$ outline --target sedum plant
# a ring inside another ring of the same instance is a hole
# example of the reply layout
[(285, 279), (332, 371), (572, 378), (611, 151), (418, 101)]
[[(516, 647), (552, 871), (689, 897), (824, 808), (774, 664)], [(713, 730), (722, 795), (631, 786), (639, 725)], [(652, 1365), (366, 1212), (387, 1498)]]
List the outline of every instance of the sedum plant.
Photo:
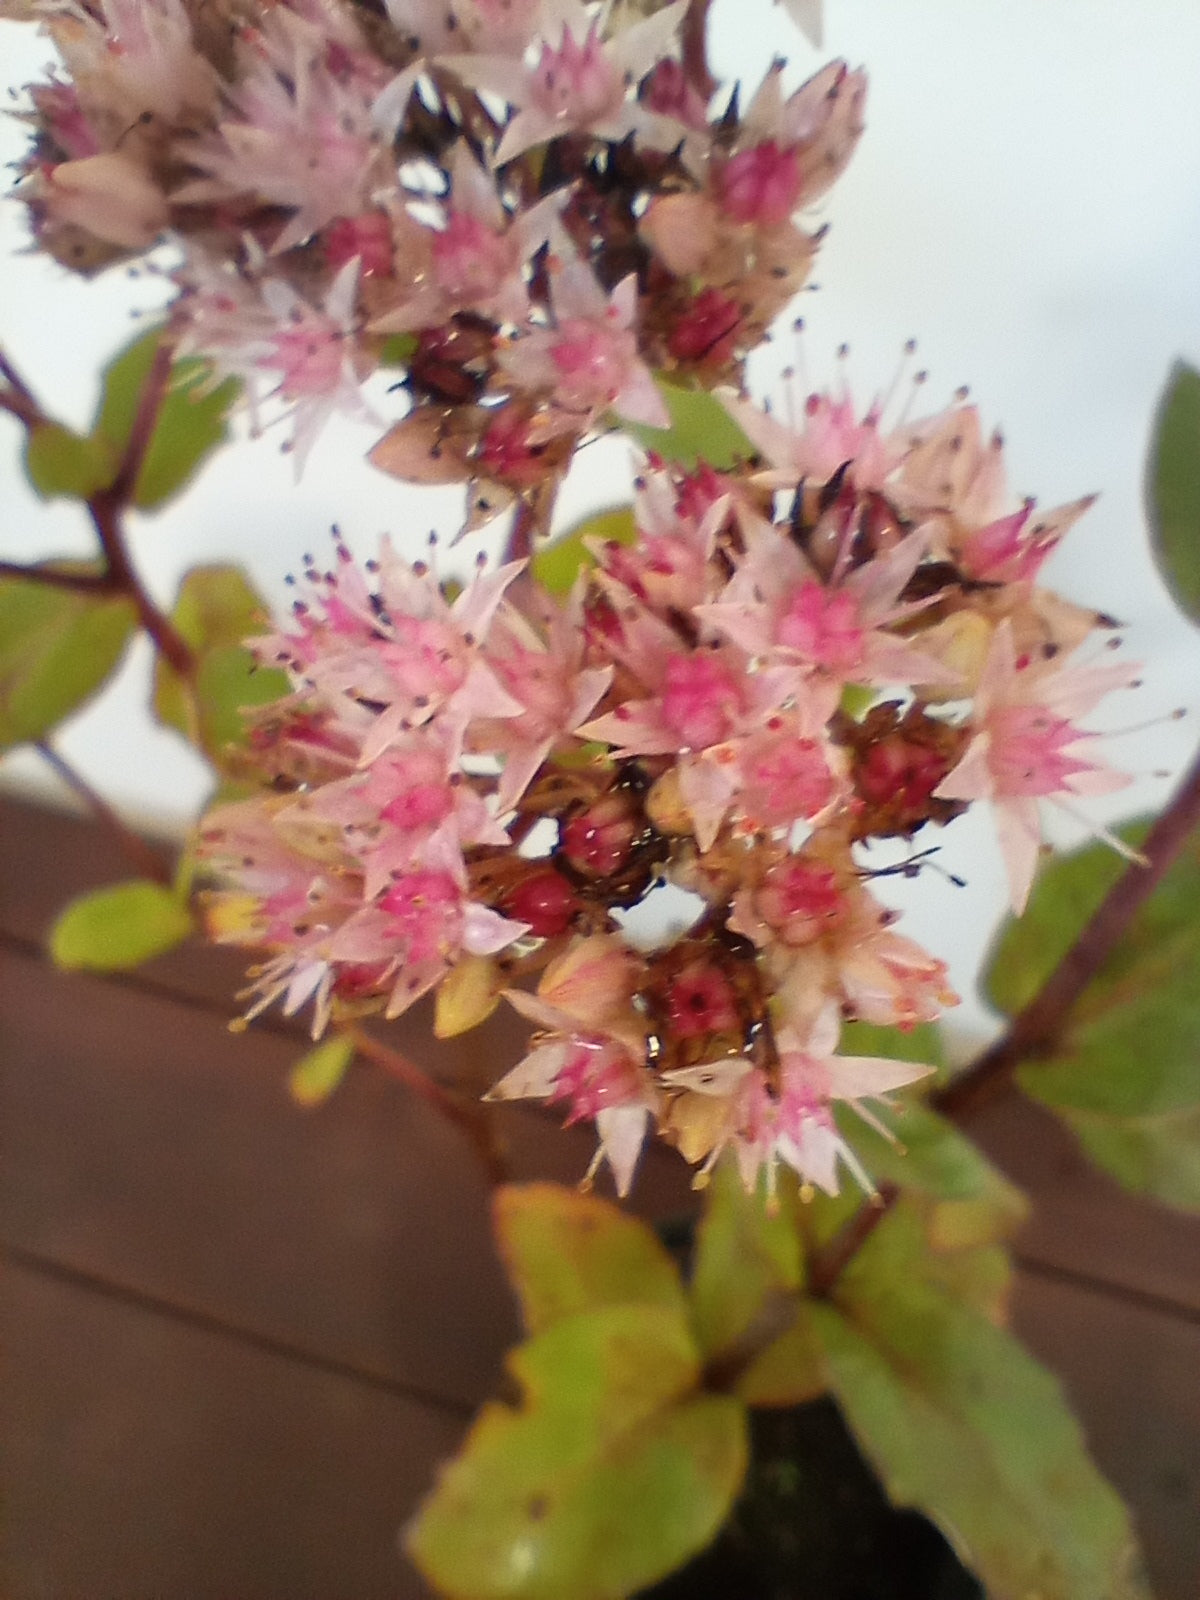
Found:
[[(384, 1063), (464, 1127), (495, 1176), (503, 1173), (486, 1101), (533, 1098), (597, 1134), (585, 1191), (603, 1168), (624, 1199), (647, 1139), (666, 1142), (691, 1166), (703, 1200), (687, 1266), (613, 1202), (540, 1184), (497, 1188), (496, 1227), (530, 1336), (509, 1358), (518, 1400), (487, 1406), (408, 1532), (408, 1552), (438, 1591), (467, 1600), (619, 1600), (669, 1575), (744, 1513), (750, 1410), (832, 1399), (889, 1494), (935, 1520), (991, 1596), (1102, 1600), (1146, 1594), (1127, 1513), (1092, 1465), (1056, 1384), (1004, 1330), (1007, 1254), (1025, 1202), (954, 1125), (1012, 1081), (1063, 1116), (1096, 1161), (1129, 1186), (1184, 1208), (1200, 1202), (1192, 928), (1200, 774), (1132, 841), (1092, 824), (1098, 843), (1039, 874), (1043, 814), (1122, 787), (1088, 722), (1103, 697), (1137, 685), (1112, 621), (1044, 587), (1042, 565), (1090, 502), (1042, 510), (1008, 491), (1001, 444), (964, 400), (919, 416), (856, 406), (844, 388), (807, 394), (785, 422), (747, 391), (744, 362), (804, 283), (818, 243), (810, 212), (847, 163), (862, 129), (865, 77), (836, 61), (790, 93), (775, 62), (755, 87), (717, 85), (705, 59), (705, 0), (608, 7), (568, 0), (325, 0), (39, 4), (14, 7), (47, 29), (63, 66), (29, 91), (30, 150), (17, 186), (36, 248), (85, 273), (169, 247), (166, 321), (114, 360), (88, 434), (58, 423), (5, 360), (0, 403), (25, 426), (25, 468), (38, 493), (80, 501), (96, 530), (96, 561), (5, 568), (0, 590), (0, 731), (55, 760), (53, 727), (103, 684), (138, 627), (158, 648), (153, 711), (206, 753), (222, 786), (171, 880), (131, 837), (145, 876), (74, 903), (54, 929), (53, 953), (64, 966), (131, 966), (185, 938), (198, 918), (212, 938), (254, 952), (245, 1012), (305, 1013), (316, 1042), (293, 1079), (299, 1100), (323, 1099), (357, 1053)], [(301, 575), (291, 615), (271, 621), (236, 567), (193, 569), (168, 616), (148, 596), (124, 537), (127, 512), (163, 506), (220, 444), (235, 409), (255, 428), (284, 418), (297, 467), (335, 410), (376, 429), (370, 460), (394, 479), (466, 487), (462, 536), (501, 526), (500, 555), (467, 568), (435, 542), (419, 560), (388, 543), (361, 565), (339, 539)], [(981, 802), (993, 817), (1014, 913), (986, 980), (1010, 1027), (978, 1062), (947, 1074), (934, 1025), (954, 999), (943, 959), (903, 932), (874, 880), (927, 867), (938, 831)], [(1197, 374), (1180, 369), (1164, 398), (1151, 474), (1152, 516), (1164, 575), (1194, 612), (1200, 542)], [(466, 1033), (508, 1004), (533, 1026), (528, 1052), (498, 1072), (482, 1106), (425, 1076), (376, 1029), (433, 992), (438, 1035)], [(637, 453), (636, 498), (564, 536), (550, 533), (556, 492), (583, 444), (617, 429)], [(1151, 1027), (1162, 1050), (1150, 1074), (1135, 1043)], [(878, 841), (899, 841), (898, 866), (876, 867)]]

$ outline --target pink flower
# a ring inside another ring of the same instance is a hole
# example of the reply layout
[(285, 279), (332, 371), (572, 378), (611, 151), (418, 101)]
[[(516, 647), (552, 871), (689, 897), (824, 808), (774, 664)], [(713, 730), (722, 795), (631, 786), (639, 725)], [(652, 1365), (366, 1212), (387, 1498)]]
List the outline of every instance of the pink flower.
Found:
[(806, 1033), (779, 1030), (778, 1061), (773, 1076), (743, 1057), (663, 1073), (663, 1081), (672, 1088), (725, 1101), (726, 1113), (703, 1170), (710, 1170), (725, 1149), (732, 1151), (745, 1187), (752, 1192), (765, 1172), (769, 1194), (776, 1191), (779, 1164), (791, 1167), (802, 1181), (835, 1196), (839, 1191), (839, 1164), (845, 1164), (863, 1188), (871, 1193), (872, 1183), (833, 1120), (834, 1101), (844, 1100), (876, 1127), (875, 1119), (858, 1102), (877, 1098), (928, 1075), (934, 1068), (883, 1058), (835, 1055), (840, 1026), (836, 1004), (826, 1005)]
[(499, 366), (512, 385), (530, 392), (549, 391), (559, 415), (545, 419), (545, 435), (568, 428), (586, 429), (609, 409), (625, 419), (656, 427), (669, 427), (670, 415), (639, 352), (634, 326), (637, 309), (637, 277), (631, 273), (607, 297), (585, 264), (575, 261), (561, 270), (551, 286), (555, 321), (553, 328), (531, 328), (500, 349)]
[(827, 581), (822, 582), (805, 556), (772, 525), (746, 522), (746, 557), (716, 602), (699, 608), (697, 614), (754, 658), (780, 664), (792, 663), (806, 677), (829, 686), (849, 683), (958, 685), (958, 675), (921, 650), (919, 644), (890, 631), (891, 626), (921, 611), (921, 603), (906, 603), (899, 598), (926, 551), (926, 540), (919, 531), (902, 539), (892, 548), (852, 567), (848, 560), (855, 523), (848, 522)]
[(294, 213), (272, 244), (276, 254), (298, 245), (336, 218), (355, 216), (368, 208), (375, 187), (391, 178), (389, 157), (371, 121), (370, 108), (376, 83), (332, 70), (321, 30), (282, 6), (267, 14), (260, 28), (242, 36), (239, 46), (240, 82), (228, 94), (232, 114), (218, 124), (216, 131), (183, 142), (179, 152), (187, 163), (208, 175), (186, 183), (172, 197), (181, 204), (202, 204), (250, 195), (260, 203), (284, 208)]
[[(975, 732), (961, 760), (934, 791), (937, 797), (962, 800), (989, 799), (994, 806), (1001, 846), (1009, 876), (1011, 905), (1018, 915), (1027, 901), (1042, 843), (1038, 799), (1050, 800), (1077, 817), (1073, 797), (1111, 793), (1127, 785), (1131, 779), (1090, 758), (1084, 747), (1098, 735), (1076, 726), (1075, 719), (1090, 712), (1110, 689), (1133, 685), (1138, 668), (1122, 663), (1104, 667), (1068, 667), (1056, 660), (1032, 661), (1016, 654), (1011, 621), (1005, 619), (996, 626), (974, 703), (972, 721)], [(1104, 829), (1089, 823), (1090, 830), (1128, 856), (1128, 848)]]
[(565, 133), (578, 132), (617, 142), (635, 133), (664, 149), (679, 140), (680, 128), (674, 120), (659, 116), (630, 96), (631, 86), (646, 75), (675, 40), (686, 0), (675, 0), (647, 19), (634, 23), (609, 40), (601, 40), (598, 24), (577, 0), (565, 0), (552, 12), (562, 31), (543, 35), (535, 65), (500, 55), (447, 55), (442, 62), (471, 87), (501, 96), (516, 110), (496, 151), (495, 163), (502, 166), (534, 146)]

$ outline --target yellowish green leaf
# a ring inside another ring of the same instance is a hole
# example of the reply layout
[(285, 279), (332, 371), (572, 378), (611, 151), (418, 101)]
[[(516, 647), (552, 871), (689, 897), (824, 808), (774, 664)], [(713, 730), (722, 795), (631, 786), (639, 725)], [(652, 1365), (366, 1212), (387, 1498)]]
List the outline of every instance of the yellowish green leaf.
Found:
[(289, 1090), (294, 1101), (305, 1108), (312, 1108), (325, 1102), (340, 1085), (354, 1056), (355, 1048), (352, 1038), (346, 1034), (335, 1034), (310, 1050), (293, 1066), (288, 1079)]
[(718, 400), (709, 391), (686, 389), (659, 379), (657, 384), (671, 417), (670, 429), (658, 429), (623, 421), (619, 425), (643, 450), (656, 453), (667, 461), (693, 469), (700, 461), (720, 471), (756, 458), (756, 449)]
[(50, 934), (49, 947), (53, 960), (61, 968), (106, 971), (133, 968), (181, 943), (193, 931), (193, 920), (188, 908), (171, 890), (153, 880), (132, 880), (91, 892), (73, 901), (58, 918)]
[(686, 1298), (673, 1262), (652, 1230), (616, 1206), (597, 1197), (547, 1182), (501, 1187), (494, 1200), (494, 1220), (501, 1256), (519, 1297), (525, 1326), (533, 1333), (581, 1311), (609, 1305), (635, 1303), (666, 1307), (682, 1317), (686, 1309)]
[(458, 1458), (447, 1467), (407, 1536), (407, 1549), (426, 1579), (451, 1600), (622, 1600), (672, 1571), (711, 1540), (730, 1510), (746, 1470), (747, 1450), (745, 1409), (733, 1398), (696, 1393), (700, 1359), (679, 1311), (644, 1303), (603, 1305), (557, 1321), (511, 1354), (508, 1364), (524, 1396), (519, 1409), (497, 1404), (484, 1408)]
[(95, 694), (116, 667), (136, 626), (136, 611), (129, 599), (78, 592), (29, 579), (0, 579), (0, 748), (40, 739)]
[(86, 499), (111, 482), (116, 470), (116, 460), (103, 443), (90, 436), (82, 436), (58, 423), (46, 422), (33, 427), (27, 435), (24, 456), (26, 473), (31, 484), (42, 499), (61, 496)]
[(539, 549), (533, 559), (532, 568), (534, 576), (540, 585), (551, 593), (561, 595), (568, 593), (581, 571), (594, 565), (595, 558), (587, 547), (589, 541), (614, 542), (627, 545), (636, 542), (637, 534), (632, 507), (617, 507), (596, 514), (586, 519), (565, 534)]
[(919, 1237), (895, 1211), (880, 1224), (841, 1274), (832, 1304), (814, 1305), (811, 1313), (837, 1397), (863, 1449), (896, 1503), (917, 1507), (942, 1527), (997, 1600), (1146, 1600), (1131, 1522), (1117, 1495), (1096, 1471), (1056, 1381), (1007, 1333), (912, 1269)]
[[(240, 392), (240, 385), (232, 378), (213, 384), (207, 364), (193, 357), (174, 361), (133, 493), (133, 502), (140, 510), (155, 510), (187, 485), (209, 454), (228, 438), (227, 417)], [(105, 369), (100, 403), (92, 438), (117, 460), (128, 441), (164, 329), (157, 327), (147, 330), (118, 353)]]

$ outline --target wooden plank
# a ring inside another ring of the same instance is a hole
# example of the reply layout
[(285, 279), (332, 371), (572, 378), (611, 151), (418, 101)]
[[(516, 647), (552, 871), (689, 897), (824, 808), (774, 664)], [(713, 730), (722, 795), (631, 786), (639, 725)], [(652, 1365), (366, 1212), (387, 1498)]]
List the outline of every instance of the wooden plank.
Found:
[[(1020, 1240), (1020, 1254), (1032, 1262), (1062, 1268), (1200, 1309), (1200, 1221), (1131, 1197), (1093, 1168), (1071, 1138), (1049, 1114), (1017, 1096), (988, 1107), (970, 1127), (993, 1157), (1034, 1199), (1034, 1217)], [(71, 894), (120, 876), (125, 869), (112, 843), (90, 822), (0, 796), (0, 932), (25, 941), (40, 941), (58, 909)], [(437, 1076), (480, 1084), (518, 1057), (524, 1025), (504, 1008), (485, 1032), (442, 1043), (432, 1039), (428, 1006), (414, 1011), (397, 1033), (400, 1046)], [(222, 1015), (232, 1015), (244, 968), (241, 954), (195, 944), (141, 968), (132, 981), (210, 1004)], [(561, 1168), (568, 1177), (582, 1170), (574, 1153)], [(256, 1028), (277, 1031), (278, 1019), (262, 1019)]]
[[(485, 1183), (461, 1134), (373, 1065), (357, 1066), (331, 1101), (316, 1113), (302, 1112), (288, 1100), (284, 1078), (296, 1052), (290, 1041), (265, 1033), (232, 1036), (212, 1014), (85, 976), (57, 974), (35, 959), (0, 950), (0, 989), (7, 1012), (0, 1113), (6, 1149), (0, 1179), (0, 1215), (6, 1239), (32, 1254), (449, 1398), (473, 1401), (489, 1390), (502, 1351), (516, 1336), (515, 1312), (490, 1244)], [(593, 1135), (583, 1126), (561, 1133), (544, 1118), (518, 1110), (503, 1113), (515, 1176), (578, 1181), (592, 1152)], [(691, 1201), (681, 1161), (664, 1149), (647, 1164), (639, 1203), (658, 1215), (673, 1213)]]
[(1049, 1112), (1014, 1094), (985, 1107), (966, 1129), (1010, 1178), (1029, 1193), (1034, 1202), (1032, 1217), (1017, 1240), (1018, 1256), (1023, 1260), (1068, 1271), (1172, 1302), (1200, 1313), (1200, 1217), (1185, 1215), (1128, 1193), (1090, 1162), (1071, 1135)]
[(1019, 1275), (1013, 1307), (1015, 1330), (1060, 1377), (1087, 1433), (1095, 1459), (1135, 1512), (1156, 1600), (1196, 1600), (1200, 1586), (1200, 1325), (1141, 1303), (1027, 1271)]
[(435, 1462), (455, 1449), (464, 1421), (425, 1403), (257, 1350), (238, 1341), (9, 1263), (0, 1311), (5, 1357), (0, 1465), (4, 1494), (5, 1593), (13, 1600), (335, 1600), (421, 1600), (427, 1591), (397, 1552), (397, 1533), (432, 1480)]

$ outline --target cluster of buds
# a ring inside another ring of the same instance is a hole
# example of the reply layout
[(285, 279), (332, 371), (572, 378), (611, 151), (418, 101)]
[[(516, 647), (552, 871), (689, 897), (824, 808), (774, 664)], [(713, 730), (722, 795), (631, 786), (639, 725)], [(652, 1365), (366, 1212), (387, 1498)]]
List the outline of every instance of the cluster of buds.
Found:
[[(273, 779), (269, 793), (211, 812), (203, 838), (214, 935), (271, 953), (256, 975), (254, 1007), (313, 1003), (316, 1026), (374, 1011), (393, 1017), (434, 988), (444, 1030), (472, 1027), (504, 996), (536, 1027), (531, 1052), (491, 1089), (493, 1098), (539, 1097), (597, 1125), (599, 1151), (624, 1193), (646, 1135), (656, 1130), (703, 1173), (728, 1149), (750, 1185), (786, 1164), (819, 1188), (836, 1192), (842, 1163), (867, 1183), (833, 1107), (882, 1096), (929, 1070), (905, 1062), (837, 1053), (843, 1019), (909, 1028), (954, 1002), (943, 963), (900, 932), (872, 891), (861, 844), (944, 826), (976, 799), (992, 803), (1018, 908), (1028, 893), (1040, 843), (1039, 804), (1113, 789), (1125, 780), (1095, 759), (1080, 721), (1109, 689), (1134, 681), (1123, 661), (1077, 659), (1101, 619), (1037, 584), (1039, 566), (1087, 501), (1043, 513), (1007, 502), (999, 441), (984, 441), (974, 409), (959, 404), (928, 421), (887, 431), (874, 413), (859, 421), (847, 401), (813, 396), (796, 431), (730, 394), (727, 402), (759, 453), (735, 471), (682, 471), (651, 461), (638, 485), (633, 544), (599, 542), (568, 596), (549, 595), (523, 560), (478, 573), (460, 590), (388, 551), (365, 573), (341, 547), (334, 572), (313, 572), (288, 628), (252, 642), (262, 662), (288, 670), (295, 693), (258, 715), (255, 762)], [(686, 927), (654, 927), (653, 905), (665, 883), (685, 891)]]
[(67, 75), (30, 88), (35, 135), (20, 187), (39, 247), (86, 271), (170, 241), (179, 251), (173, 324), (182, 345), (243, 382), (256, 414), (266, 404), (291, 415), (298, 461), (334, 408), (380, 421), (362, 386), (380, 368), (410, 392), (407, 415), (381, 438), (375, 464), (410, 481), (473, 483), (481, 519), (520, 499), (537, 512), (563, 473), (580, 438), (603, 417), (663, 426), (669, 421), (651, 369), (707, 384), (738, 379), (742, 359), (806, 279), (816, 239), (796, 221), (840, 173), (860, 134), (864, 78), (836, 62), (789, 95), (776, 62), (742, 113), (738, 93), (715, 97), (687, 0), (638, 13), (576, 0), (86, 0), (43, 9)]

